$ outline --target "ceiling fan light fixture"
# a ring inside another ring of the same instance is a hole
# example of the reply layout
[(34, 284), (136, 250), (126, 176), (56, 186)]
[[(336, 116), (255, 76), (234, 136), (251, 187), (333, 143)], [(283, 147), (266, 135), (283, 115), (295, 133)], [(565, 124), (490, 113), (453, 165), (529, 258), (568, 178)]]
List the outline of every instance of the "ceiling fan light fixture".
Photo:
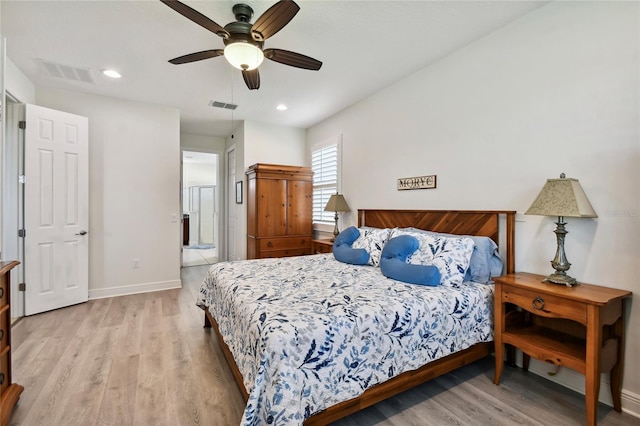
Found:
[(227, 44), (224, 50), (224, 56), (231, 65), (240, 70), (249, 71), (258, 68), (264, 59), (264, 54), (260, 48), (248, 42), (236, 42)]

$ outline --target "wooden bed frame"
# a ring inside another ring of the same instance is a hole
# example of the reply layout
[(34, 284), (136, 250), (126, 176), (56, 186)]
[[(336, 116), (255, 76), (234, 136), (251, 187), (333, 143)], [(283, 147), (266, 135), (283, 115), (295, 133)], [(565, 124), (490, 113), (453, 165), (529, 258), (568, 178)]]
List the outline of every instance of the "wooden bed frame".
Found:
[[(461, 211), (423, 210), (367, 210), (358, 210), (358, 225), (381, 228), (412, 227), (446, 233), (485, 236), (492, 238), (501, 248), (501, 253), (505, 261), (505, 273), (515, 273), (514, 245), (515, 241), (514, 227), (515, 223), (515, 211)], [(444, 374), (483, 358), (493, 352), (493, 342), (478, 343), (469, 348), (434, 361), (416, 370), (406, 372), (368, 389), (358, 397), (333, 405), (305, 420), (304, 425), (325, 425), (363, 409)], [(244, 386), (242, 376), (228, 347), (220, 335), (217, 323), (209, 311), (205, 309), (205, 327), (213, 327), (221, 347), (245, 400), (248, 400), (248, 393)]]

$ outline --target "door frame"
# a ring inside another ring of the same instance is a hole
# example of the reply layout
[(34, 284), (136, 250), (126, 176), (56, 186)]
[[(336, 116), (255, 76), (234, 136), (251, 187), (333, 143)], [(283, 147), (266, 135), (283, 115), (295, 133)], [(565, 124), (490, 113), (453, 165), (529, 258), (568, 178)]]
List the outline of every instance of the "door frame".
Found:
[[(25, 120), (25, 110), (23, 104), (7, 91), (5, 95), (4, 116), (5, 123), (3, 136), (2, 193), (2, 239), (0, 248), (3, 260), (17, 260), (21, 263), (11, 271), (11, 298), (10, 302), (11, 318), (19, 318), (24, 316), (25, 291), (19, 291), (19, 284), (24, 282), (24, 239), (18, 236), (18, 230), (23, 227), (24, 197), (24, 185), (19, 184), (19, 175), (24, 173), (24, 131), (18, 128), (19, 121)], [(13, 186), (13, 191), (8, 189)]]
[[(184, 179), (183, 160), (184, 152), (199, 152), (213, 154), (218, 156), (216, 176), (217, 180), (216, 186), (220, 188), (226, 184), (225, 174), (226, 172), (226, 161), (222, 161), (223, 152), (219, 150), (184, 146), (180, 146), (180, 174), (179, 195), (181, 208), (183, 207), (184, 197), (183, 191)], [(224, 188), (216, 190), (215, 194), (218, 205), (218, 232), (214, 241), (218, 250), (218, 257), (219, 261), (226, 260), (222, 257), (226, 255), (226, 233), (221, 231), (226, 228), (224, 228), (225, 219), (226, 215), (221, 212), (226, 212), (226, 199), (224, 195)], [(181, 257), (180, 262), (182, 269), (183, 239), (183, 227), (181, 226), (180, 236), (179, 240)], [(180, 218), (182, 224), (183, 216), (181, 211)]]

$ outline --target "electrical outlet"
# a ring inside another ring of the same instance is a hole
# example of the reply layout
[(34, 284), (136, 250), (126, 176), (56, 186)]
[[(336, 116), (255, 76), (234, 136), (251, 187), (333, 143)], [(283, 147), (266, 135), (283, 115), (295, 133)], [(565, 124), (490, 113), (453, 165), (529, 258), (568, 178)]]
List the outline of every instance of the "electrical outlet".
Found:
[(134, 258), (133, 260), (132, 258), (132, 268), (138, 268), (140, 267), (139, 260), (138, 258)]

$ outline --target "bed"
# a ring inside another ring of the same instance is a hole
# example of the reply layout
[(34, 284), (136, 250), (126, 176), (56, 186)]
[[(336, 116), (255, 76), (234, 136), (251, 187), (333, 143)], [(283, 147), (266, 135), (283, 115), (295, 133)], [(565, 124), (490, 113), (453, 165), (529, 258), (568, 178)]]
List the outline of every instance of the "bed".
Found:
[[(493, 351), (493, 285), (466, 282), (461, 286), (427, 287), (403, 283), (384, 277), (376, 267), (352, 265), (339, 262), (329, 253), (309, 256), (219, 263), (211, 267), (201, 287), (198, 305), (205, 310), (205, 326), (212, 326), (247, 404), (242, 421), (243, 425), (274, 424), (327, 424), (438, 376), (487, 356)], [(514, 211), (452, 211), (358, 210), (358, 225), (375, 228), (414, 228), (452, 234), (489, 237), (500, 246), (506, 274), (514, 271)]]

